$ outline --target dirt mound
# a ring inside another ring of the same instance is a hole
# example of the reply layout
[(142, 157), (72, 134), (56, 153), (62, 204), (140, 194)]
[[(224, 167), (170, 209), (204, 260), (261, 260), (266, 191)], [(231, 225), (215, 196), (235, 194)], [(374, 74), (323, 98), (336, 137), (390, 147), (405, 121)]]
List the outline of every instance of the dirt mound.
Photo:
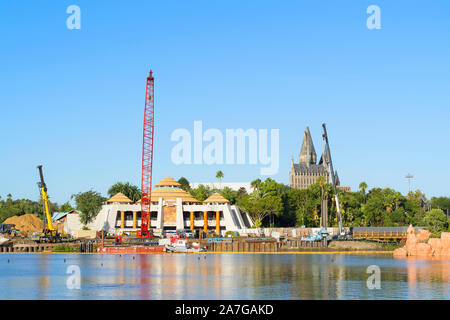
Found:
[(26, 214), (24, 215), (18, 216), (14, 216), (7, 219), (2, 223), (5, 224), (14, 224), (16, 229), (20, 230), (21, 233), (26, 233), (33, 232), (42, 231), (43, 227), (43, 223), (36, 215), (32, 214)]

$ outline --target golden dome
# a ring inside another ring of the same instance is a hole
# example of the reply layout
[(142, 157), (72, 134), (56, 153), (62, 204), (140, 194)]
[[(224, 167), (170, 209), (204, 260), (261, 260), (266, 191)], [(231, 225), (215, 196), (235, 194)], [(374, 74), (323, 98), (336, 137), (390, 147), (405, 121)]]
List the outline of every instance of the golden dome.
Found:
[(133, 201), (131, 200), (123, 194), (119, 192), (108, 200), (107, 199), (107, 203), (132, 203)]
[(229, 200), (228, 200), (218, 193), (215, 193), (209, 197), (205, 200), (202, 202), (207, 203), (229, 203)]
[(166, 177), (157, 184), (154, 186), (157, 187), (171, 186), (174, 187), (181, 187), (181, 184), (177, 182), (177, 181), (170, 177)]
[[(151, 198), (152, 202), (157, 202), (159, 198), (163, 198), (165, 200), (176, 200), (177, 198), (181, 198), (182, 202), (195, 203), (201, 203), (201, 201), (197, 200), (190, 194), (181, 188), (181, 184), (177, 182), (177, 181), (170, 177), (166, 177), (154, 186), (156, 187), (152, 189)], [(142, 202), (140, 200), (136, 202), (138, 204)]]

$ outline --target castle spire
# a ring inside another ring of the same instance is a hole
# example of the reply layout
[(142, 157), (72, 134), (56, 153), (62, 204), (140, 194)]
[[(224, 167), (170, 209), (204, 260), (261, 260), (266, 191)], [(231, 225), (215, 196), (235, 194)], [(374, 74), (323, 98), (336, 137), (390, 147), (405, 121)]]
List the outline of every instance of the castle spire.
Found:
[(312, 164), (316, 164), (317, 158), (317, 156), (314, 147), (309, 129), (308, 125), (305, 131), (301, 149), (299, 157), (299, 162), (302, 164), (308, 165)]

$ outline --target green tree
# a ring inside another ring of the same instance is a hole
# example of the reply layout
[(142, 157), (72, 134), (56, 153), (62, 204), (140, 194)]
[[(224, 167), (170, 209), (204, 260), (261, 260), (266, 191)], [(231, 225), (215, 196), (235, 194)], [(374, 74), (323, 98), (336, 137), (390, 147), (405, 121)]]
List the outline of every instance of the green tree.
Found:
[(186, 191), (189, 192), (190, 188), (190, 184), (189, 182), (185, 177), (181, 177), (177, 182), (181, 184), (181, 188)]
[(120, 192), (121, 193), (128, 197), (128, 198), (134, 202), (138, 201), (141, 197), (141, 193), (140, 188), (128, 182), (122, 183), (124, 182), (117, 182), (112, 186), (108, 189), (108, 193), (109, 197), (111, 197)]
[(438, 233), (444, 231), (446, 231), (448, 227), (448, 221), (446, 216), (442, 210), (440, 209), (432, 209), (431, 211), (427, 212), (424, 218), (423, 219), (425, 226), (430, 232), (434, 233)]
[(243, 196), (247, 195), (247, 192), (245, 188), (244, 187), (240, 187), (242, 188), (239, 188), (236, 194), (236, 199), (237, 201), (241, 199)]
[(448, 217), (450, 214), (450, 198), (448, 197), (432, 197), (430, 202), (431, 208), (438, 209), (442, 209), (447, 215)]
[(312, 226), (314, 222), (312, 214), (315, 204), (311, 191), (308, 189), (304, 189), (300, 190), (296, 189), (291, 189), (288, 193), (288, 198), (286, 206), (290, 211), (294, 213), (296, 218), (296, 224), (299, 226)]
[(210, 186), (206, 186), (202, 184), (200, 184), (197, 188), (193, 188), (189, 189), (189, 193), (195, 198), (200, 201), (203, 201), (209, 197), (218, 190), (214, 189), (213, 190)]
[(104, 202), (106, 199), (99, 193), (95, 191), (91, 190), (89, 191), (72, 195), (72, 199), (74, 199), (76, 203), (76, 208), (79, 212), (80, 218), (80, 222), (85, 225), (92, 221), (97, 215), (100, 211)]
[(216, 177), (218, 180), (219, 178), (219, 185), (221, 184), (221, 180), (224, 176), (223, 172), (219, 170), (218, 172), (217, 170)]
[(235, 204), (237, 199), (237, 191), (235, 191), (228, 187), (225, 187), (219, 191), (219, 195), (220, 194), (225, 198), (230, 201), (230, 204)]
[(261, 184), (261, 179), (257, 178), (259, 179), (256, 179), (251, 182), (251, 187), (253, 188), (253, 192), (254, 191), (258, 190)]
[(59, 211), (62, 212), (69, 212), (75, 209), (73, 209), (73, 208), (68, 201), (66, 202), (59, 207)]
[(384, 215), (386, 211), (385, 207), (385, 203), (383, 195), (381, 193), (375, 194), (378, 190), (372, 189), (370, 195), (367, 200), (367, 203), (363, 205), (361, 209), (363, 214), (364, 226), (382, 226)]
[(368, 187), (367, 183), (363, 181), (359, 184), (359, 188), (363, 197), (363, 200), (365, 204), (366, 202), (366, 191)]
[(242, 197), (238, 204), (245, 212), (247, 212), (252, 219), (256, 227), (261, 227), (263, 219), (271, 214), (278, 214), (282, 212), (283, 208), (282, 202), (280, 198), (276, 196), (269, 195), (265, 197), (256, 200), (252, 199), (249, 195)]

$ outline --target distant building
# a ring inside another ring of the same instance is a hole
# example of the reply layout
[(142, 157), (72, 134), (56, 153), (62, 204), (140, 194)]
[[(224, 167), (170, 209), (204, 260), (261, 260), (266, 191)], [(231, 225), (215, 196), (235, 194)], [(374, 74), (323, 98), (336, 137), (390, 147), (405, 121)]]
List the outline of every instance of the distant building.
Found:
[[(193, 231), (198, 230), (223, 234), (227, 231), (239, 231), (253, 226), (251, 218), (236, 205), (231, 205), (227, 199), (218, 194), (214, 194), (203, 202), (194, 198), (187, 192), (182, 189), (180, 184), (171, 177), (167, 177), (159, 182), (152, 190), (151, 199), (152, 199), (150, 219), (150, 228), (156, 231), (171, 231), (189, 229)], [(104, 230), (110, 233), (118, 234), (136, 231), (141, 228), (141, 208), (140, 201), (135, 203), (123, 194), (118, 193), (106, 202), (94, 220), (86, 226), (90, 229), (99, 231)], [(66, 233), (73, 233), (83, 227), (79, 219), (79, 215), (67, 214)]]
[(66, 220), (68, 214), (78, 214), (78, 212), (74, 210), (72, 210), (68, 212), (54, 212), (52, 218), (52, 222), (55, 223), (64, 223)]
[(54, 212), (52, 218), (52, 224), (53, 226), (58, 232), (63, 233), (64, 231), (67, 219), (67, 216), (71, 214), (75, 214), (78, 215), (78, 212), (74, 210), (67, 212)]
[[(308, 126), (306, 128), (299, 156), (299, 163), (294, 163), (293, 157), (291, 157), (291, 170), (289, 174), (289, 183), (290, 187), (298, 189), (306, 189), (311, 185), (315, 183), (321, 175), (325, 178), (327, 183), (331, 183), (331, 179), (328, 166), (326, 159), (326, 152), (322, 153), (319, 161), (317, 164), (317, 157), (314, 146)], [(337, 172), (335, 172), (336, 184), (339, 188), (349, 192), (351, 187), (345, 186), (341, 187)]]

